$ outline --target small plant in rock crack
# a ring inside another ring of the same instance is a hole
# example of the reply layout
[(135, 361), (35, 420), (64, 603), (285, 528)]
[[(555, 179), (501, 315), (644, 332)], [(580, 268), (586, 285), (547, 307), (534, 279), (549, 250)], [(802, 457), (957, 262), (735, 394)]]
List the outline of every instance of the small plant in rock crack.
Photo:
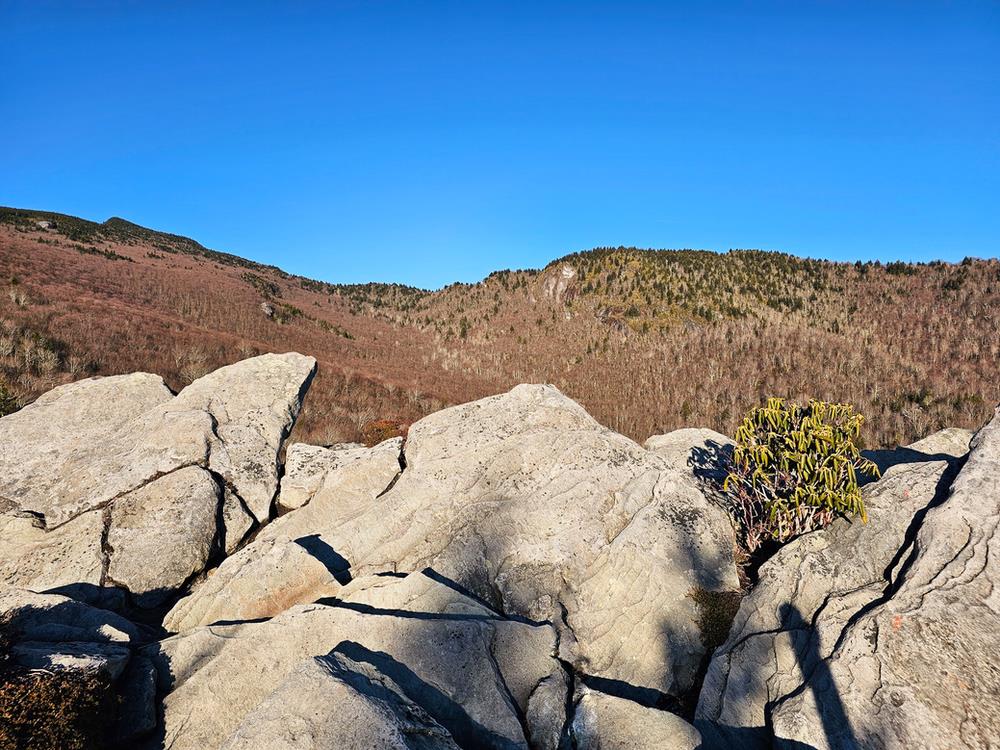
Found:
[(826, 526), (839, 514), (859, 517), (866, 523), (867, 517), (859, 484), (859, 476), (879, 476), (877, 465), (862, 457), (856, 442), (865, 419), (850, 405), (811, 400), (804, 406), (771, 397), (764, 406), (750, 410), (735, 433), (736, 445), (724, 486), (747, 553), (752, 553), (768, 539), (784, 542), (802, 533)]

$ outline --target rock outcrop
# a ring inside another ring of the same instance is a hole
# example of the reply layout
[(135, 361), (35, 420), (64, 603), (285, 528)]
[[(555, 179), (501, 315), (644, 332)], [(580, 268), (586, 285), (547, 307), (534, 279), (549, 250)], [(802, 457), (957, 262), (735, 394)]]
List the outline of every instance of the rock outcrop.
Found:
[(806, 672), (802, 687), (778, 700), (772, 711), (773, 734), (783, 743), (801, 742), (820, 748), (864, 747), (915, 748), (991, 747), (1000, 742), (1000, 604), (1000, 532), (1000, 411), (973, 439), (967, 461), (948, 491), (927, 506), (918, 528), (908, 536), (888, 570), (881, 595), (855, 609), (830, 644), (828, 657)]
[(335, 594), (353, 576), (430, 569), (462, 585), (499, 612), (554, 623), (560, 635), (560, 656), (580, 671), (675, 697), (691, 687), (704, 652), (692, 590), (727, 591), (738, 589), (729, 518), (663, 459), (597, 424), (583, 409), (550, 386), (519, 386), (506, 394), (442, 411), (417, 422), (409, 429), (403, 469), (384, 444), (329, 472), (307, 506), (276, 520), (246, 548), (229, 558), (166, 617), (165, 626), (178, 632), (212, 622), (274, 616), (292, 604)]
[(88, 379), (54, 389), (24, 409), (0, 420), (0, 575), (7, 584), (91, 597), (107, 604), (111, 588), (131, 592), (139, 606), (157, 606), (204, 568), (214, 551), (232, 551), (253, 524), (268, 521), (279, 478), (279, 450), (297, 415), (316, 364), (313, 359), (295, 353), (261, 356), (223, 368), (196, 381), (174, 396), (159, 377), (143, 374)]
[(971, 440), (967, 430), (944, 430), (906, 448), (869, 454), (885, 473), (863, 488), (869, 523), (843, 520), (789, 542), (760, 568), (756, 586), (744, 597), (726, 640), (714, 653), (741, 592), (733, 559), (734, 533), (719, 489), (733, 441), (711, 430), (685, 429), (650, 438), (643, 447), (598, 425), (581, 407), (550, 386), (530, 385), (431, 415), (411, 426), (408, 435), (372, 447), (284, 445), (316, 366), (311, 358), (290, 354), (257, 357), (208, 374), (174, 396), (156, 376), (143, 374), (86, 380), (56, 389), (0, 423), (0, 646), (14, 669), (100, 673), (122, 698), (110, 739), (122, 748), (337, 748), (589, 750), (752, 747), (823, 748), (992, 747), (1000, 734), (995, 696), (1000, 694), (1000, 606), (996, 566), (1000, 510), (1000, 413)]
[(363, 444), (342, 444), (329, 447), (314, 446), (302, 443), (294, 443), (287, 451), (284, 474), (281, 480), (280, 491), (277, 501), (278, 512), (282, 513), (297, 509), (307, 504), (321, 487), (327, 475), (336, 468), (366, 456), (368, 451)]
[(659, 455), (672, 467), (685, 474), (690, 474), (699, 479), (718, 481), (724, 479), (726, 462), (732, 452), (734, 443), (730, 438), (712, 430), (701, 428), (682, 428), (669, 433), (651, 436), (643, 445), (646, 449)]
[(569, 735), (574, 747), (590, 750), (631, 750), (635, 748), (669, 748), (673, 750), (694, 750), (703, 746), (701, 735), (693, 726), (675, 714), (646, 707), (638, 703), (584, 688), (575, 700), (572, 723), (569, 728)]
[(22, 589), (0, 587), (0, 621), (7, 636), (11, 641), (8, 657), (10, 663), (21, 668), (49, 671), (61, 670), (73, 673), (97, 672), (118, 686), (122, 698), (118, 720), (113, 728), (114, 739), (125, 745), (138, 736), (152, 731), (156, 725), (156, 695), (154, 687), (155, 673), (151, 661), (136, 654), (136, 650), (151, 638), (122, 616), (60, 595), (40, 594)]
[(382, 674), (377, 667), (365, 661), (356, 661), (335, 651), (329, 655), (308, 659), (295, 668), (280, 686), (248, 714), (223, 746), (223, 750), (326, 750), (330, 748), (383, 748), (387, 750), (460, 750), (450, 733), (417, 704), (408, 698), (405, 691), (395, 680)]
[[(175, 632), (218, 621), (237, 621), (259, 619), (279, 614), (296, 603), (310, 603), (324, 596), (333, 596), (356, 575), (349, 562), (332, 546), (327, 530), (369, 513), (380, 494), (398, 477), (400, 470), (399, 458), (402, 441), (397, 438), (363, 451), (352, 460), (331, 469), (308, 504), (296, 511), (280, 517), (262, 529), (250, 544), (224, 561), (192, 594), (178, 602), (165, 618), (164, 627)], [(393, 572), (392, 568), (372, 572)]]
[[(944, 710), (955, 724), (934, 726), (932, 699), (922, 708), (913, 686), (941, 680), (942, 654), (965, 653), (962, 646), (950, 648), (941, 640), (947, 628), (922, 625), (907, 594), (919, 560), (942, 547), (954, 556), (971, 535), (937, 528), (939, 518), (958, 515), (978, 531), (979, 555), (986, 555), (989, 528), (997, 523), (996, 490), (973, 477), (995, 469), (987, 455), (1000, 455), (1000, 442), (994, 437), (999, 419), (979, 434), (967, 465), (959, 472), (968, 450), (970, 432), (949, 429), (905, 448), (872, 456), (883, 466), (883, 478), (863, 488), (869, 523), (838, 521), (827, 530), (808, 534), (784, 546), (760, 571), (760, 581), (741, 606), (727, 641), (713, 656), (697, 710), (699, 722), (711, 725), (714, 731), (730, 729), (743, 738), (747, 728), (764, 728), (792, 748), (795, 740), (816, 747), (955, 747), (959, 724), (977, 702), (972, 692), (962, 692), (963, 709), (953, 705)], [(985, 612), (977, 628), (953, 628), (957, 644), (977, 633), (1000, 633), (997, 611), (982, 594), (990, 587), (983, 578), (959, 598), (944, 576), (936, 596), (944, 596), (964, 614)], [(954, 663), (947, 671), (959, 680), (976, 679), (973, 665)], [(921, 672), (914, 660), (891, 654), (889, 649), (902, 647), (905, 652), (931, 654)], [(923, 716), (903, 728), (903, 705)], [(978, 522), (960, 506), (978, 503)], [(997, 649), (980, 643), (979, 659)], [(923, 596), (939, 588), (929, 583), (921, 591)], [(947, 569), (943, 550), (934, 558)], [(990, 682), (989, 670), (980, 671), (980, 678)], [(967, 561), (959, 553), (957, 565), (962, 569)], [(907, 670), (892, 678), (893, 667)]]
[[(552, 625), (503, 616), (462, 592), (458, 585), (434, 574), (413, 573), (403, 578), (373, 575), (350, 582), (336, 597), (318, 603), (293, 606), (268, 621), (198, 627), (148, 647), (144, 652), (158, 667), (164, 698), (165, 737), (156, 739), (172, 748), (249, 747), (260, 732), (281, 747), (298, 724), (319, 721), (314, 713), (303, 715), (302, 686), (291, 676), (303, 672), (337, 685), (337, 693), (352, 693), (350, 713), (338, 714), (328, 695), (309, 698), (319, 713), (334, 716), (334, 723), (325, 725), (322, 731), (360, 740), (358, 744), (339, 747), (377, 747), (380, 737), (406, 731), (399, 725), (414, 721), (432, 734), (442, 726), (460, 747), (505, 748), (528, 747), (528, 737), (536, 737), (533, 746), (555, 747), (559, 738), (543, 736), (562, 727), (565, 703), (553, 707), (560, 715), (527, 717), (532, 692), (545, 680), (563, 680), (563, 667), (554, 657), (557, 635)], [(351, 713), (379, 717), (369, 726), (352, 726)], [(290, 713), (289, 723), (274, 726), (273, 717), (282, 711)]]

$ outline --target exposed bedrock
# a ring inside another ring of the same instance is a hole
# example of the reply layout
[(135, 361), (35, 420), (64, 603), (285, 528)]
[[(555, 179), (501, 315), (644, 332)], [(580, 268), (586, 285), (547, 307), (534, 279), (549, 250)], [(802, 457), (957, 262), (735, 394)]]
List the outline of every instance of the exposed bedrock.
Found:
[(1000, 413), (977, 434), (949, 428), (905, 448), (871, 453), (884, 475), (863, 488), (869, 521), (842, 520), (789, 542), (763, 565), (721, 648), (706, 652), (723, 637), (739, 592), (732, 528), (720, 487), (733, 441), (707, 429), (684, 429), (650, 438), (643, 447), (601, 426), (553, 386), (529, 385), (430, 415), (411, 426), (407, 435), (372, 447), (285, 445), (316, 366), (312, 358), (288, 354), (258, 357), (220, 369), (173, 395), (158, 377), (144, 374), (92, 379), (60, 387), (0, 422), (0, 622), (9, 664), (18, 669), (103, 674), (123, 701), (110, 738), (123, 748), (331, 748), (602, 750), (658, 748), (942, 748), (1000, 746), (1000, 602), (997, 597), (997, 527), (1000, 516)]
[(659, 456), (598, 425), (581, 407), (550, 386), (518, 386), (508, 393), (435, 413), (410, 427), (403, 459), (396, 443), (384, 444), (331, 468), (307, 505), (276, 520), (175, 606), (164, 621), (168, 630), (181, 631), (218, 621), (272, 617), (292, 605), (336, 594), (353, 577), (380, 573), (430, 570), (460, 584), (500, 613), (553, 623), (560, 636), (559, 656), (581, 672), (674, 696), (690, 689), (704, 651), (693, 590), (724, 591), (739, 588), (732, 557), (733, 533), (725, 512), (708, 502), (696, 486)]
[(884, 470), (882, 479), (864, 487), (869, 523), (838, 521), (826, 531), (810, 533), (783, 547), (761, 570), (759, 583), (743, 601), (727, 642), (713, 656), (697, 710), (697, 723), (729, 737), (746, 737), (745, 728), (765, 728), (759, 736), (765, 746), (835, 748), (871, 747), (902, 748), (990, 747), (1000, 738), (1000, 714), (995, 697), (1000, 692), (1000, 610), (996, 594), (997, 524), (1000, 508), (1000, 419), (998, 415), (969, 442), (971, 432), (949, 429), (905, 448), (873, 454)]
[(56, 388), (23, 409), (0, 420), (0, 572), (6, 584), (55, 591), (109, 605), (123, 591), (134, 594), (138, 606), (155, 606), (168, 599), (216, 556), (234, 550), (253, 525), (268, 521), (280, 476), (279, 456), (283, 441), (294, 423), (315, 368), (314, 359), (291, 353), (256, 357), (221, 369), (197, 380), (174, 397), (159, 377), (142, 373), (85, 380)]

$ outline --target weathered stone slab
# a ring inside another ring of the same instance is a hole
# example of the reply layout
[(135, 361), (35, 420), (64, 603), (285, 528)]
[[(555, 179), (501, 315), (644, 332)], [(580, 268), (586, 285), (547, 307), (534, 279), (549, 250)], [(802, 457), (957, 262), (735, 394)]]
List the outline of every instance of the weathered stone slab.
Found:
[[(393, 468), (387, 463), (377, 482), (357, 484), (351, 468), (376, 459), (370, 457), (330, 472), (309, 504), (270, 525), (168, 614), (166, 626), (176, 631), (217, 621), (273, 616), (295, 603), (333, 594), (352, 576), (433, 568), (504, 612), (558, 624), (561, 656), (582, 671), (677, 695), (690, 688), (704, 651), (693, 590), (723, 591), (737, 589), (731, 525), (724, 511), (708, 502), (693, 481), (658, 456), (597, 424), (581, 407), (549, 386), (519, 386), (509, 393), (449, 409), (427, 417), (410, 427), (405, 452), (406, 468), (395, 481), (378, 486)], [(316, 552), (303, 550), (306, 540)]]
[(369, 451), (364, 445), (351, 443), (335, 445), (328, 448), (300, 443), (296, 443), (288, 447), (285, 464), (285, 472), (281, 480), (279, 495), (276, 502), (279, 513), (284, 513), (301, 507), (308, 503), (320, 488), (327, 475), (332, 471), (348, 462), (364, 458)]
[[(942, 502), (968, 448), (969, 432), (948, 429), (903, 449), (879, 452), (873, 457), (883, 468), (883, 477), (863, 489), (870, 522), (839, 520), (826, 530), (807, 534), (788, 544), (760, 569), (760, 582), (743, 601), (727, 642), (714, 655), (703, 687), (697, 711), (698, 720), (724, 729), (763, 728), (768, 722), (767, 714), (789, 696), (800, 693), (804, 682), (824, 671), (846, 629), (853, 629), (854, 620), (892, 595), (895, 577), (911, 552), (914, 535)], [(822, 726), (815, 714), (799, 717), (815, 729)]]
[(635, 702), (583, 688), (576, 700), (573, 721), (570, 729), (574, 747), (587, 750), (694, 750), (702, 747), (701, 735), (693, 726), (677, 715), (645, 706)]
[(330, 655), (307, 660), (294, 669), (282, 685), (251, 711), (223, 746), (223, 750), (324, 750), (331, 748), (354, 750), (373, 748), (388, 750), (459, 750), (450, 734), (418, 705), (408, 698), (404, 689), (366, 662), (357, 662), (335, 652)]
[[(91, 601), (111, 602), (99, 593), (102, 586), (117, 584), (132, 591), (143, 605), (157, 605), (206, 564), (212, 549), (232, 552), (257, 522), (268, 520), (278, 483), (278, 459), (282, 443), (293, 424), (316, 365), (313, 358), (293, 353), (264, 355), (225, 367), (198, 380), (174, 397), (157, 376), (142, 374), (90, 379), (55, 389), (20, 411), (0, 419), (0, 572), (8, 584), (69, 593)], [(222, 513), (218, 513), (220, 492), (224, 492)]]
[(856, 610), (837, 638), (829, 656), (809, 671), (803, 688), (782, 699), (773, 711), (773, 730), (780, 743), (804, 742), (818, 748), (867, 747), (941, 749), (959, 747), (990, 747), (1000, 740), (1000, 594), (1000, 466), (1000, 408), (995, 417), (973, 439), (969, 456), (943, 502), (928, 509), (912, 540), (892, 566), (884, 592), (865, 608)]
[(294, 717), (299, 710), (286, 702), (299, 700), (300, 693), (286, 681), (310, 657), (338, 656), (369, 666), (368, 679), (388, 678), (410, 702), (418, 705), (462, 747), (528, 747), (521, 719), (534, 687), (562, 667), (552, 658), (556, 634), (548, 624), (536, 625), (504, 617), (463, 594), (435, 575), (415, 573), (402, 579), (378, 576), (355, 580), (342, 589), (339, 598), (316, 604), (295, 606), (269, 621), (197, 627), (144, 650), (157, 665), (164, 697), (165, 736), (161, 740), (176, 750), (219, 746), (227, 739), (237, 742), (262, 720), (257, 708), (267, 701), (266, 713), (285, 712)]
[(109, 555), (108, 577), (113, 583), (126, 587), (142, 607), (159, 605), (195, 573), (203, 569), (211, 554), (217, 531), (217, 522), (222, 492), (218, 484), (206, 470), (193, 466), (177, 470), (117, 499), (110, 509), (110, 524), (107, 536)]

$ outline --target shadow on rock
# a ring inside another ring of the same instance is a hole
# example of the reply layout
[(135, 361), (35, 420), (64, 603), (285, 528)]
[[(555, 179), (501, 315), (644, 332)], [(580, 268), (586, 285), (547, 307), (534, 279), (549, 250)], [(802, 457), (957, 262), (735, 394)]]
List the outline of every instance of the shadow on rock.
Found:
[[(812, 625), (805, 620), (798, 608), (789, 603), (781, 606), (781, 615), (785, 628), (790, 631), (800, 630), (802, 637), (795, 639), (795, 656), (805, 679), (798, 689), (776, 702), (767, 706), (764, 712), (769, 724), (773, 712), (777, 705), (807, 690), (812, 690), (823, 732), (828, 748), (845, 750), (876, 746), (871, 737), (858, 739), (845, 710), (843, 702), (826, 660), (819, 653), (818, 635)], [(779, 747), (810, 747), (797, 741), (774, 738)]]
[(309, 554), (323, 564), (334, 579), (341, 585), (346, 585), (353, 579), (350, 571), (351, 565), (349, 561), (337, 552), (317, 534), (311, 534), (293, 540), (293, 542), (301, 547)]
[(691, 450), (687, 463), (696, 477), (716, 489), (720, 490), (731, 465), (734, 450), (734, 446), (730, 444), (723, 444), (711, 439), (700, 445), (694, 446)]
[(369, 649), (355, 641), (343, 641), (330, 652), (329, 656), (342, 655), (354, 662), (369, 664), (380, 674), (392, 680), (412, 702), (420, 706), (436, 721), (447, 730), (461, 747), (480, 747), (487, 746), (504, 747), (510, 744), (509, 740), (491, 731), (468, 715), (462, 706), (443, 692), (424, 680), (406, 665), (386, 653)]
[[(956, 456), (944, 453), (936, 453), (932, 454), (906, 447), (901, 447), (893, 449), (886, 449), (863, 451), (862, 455), (875, 463), (882, 475), (895, 465), (943, 461), (951, 463), (956, 460)], [(867, 484), (877, 480), (876, 478), (863, 475), (859, 477), (859, 484)]]

